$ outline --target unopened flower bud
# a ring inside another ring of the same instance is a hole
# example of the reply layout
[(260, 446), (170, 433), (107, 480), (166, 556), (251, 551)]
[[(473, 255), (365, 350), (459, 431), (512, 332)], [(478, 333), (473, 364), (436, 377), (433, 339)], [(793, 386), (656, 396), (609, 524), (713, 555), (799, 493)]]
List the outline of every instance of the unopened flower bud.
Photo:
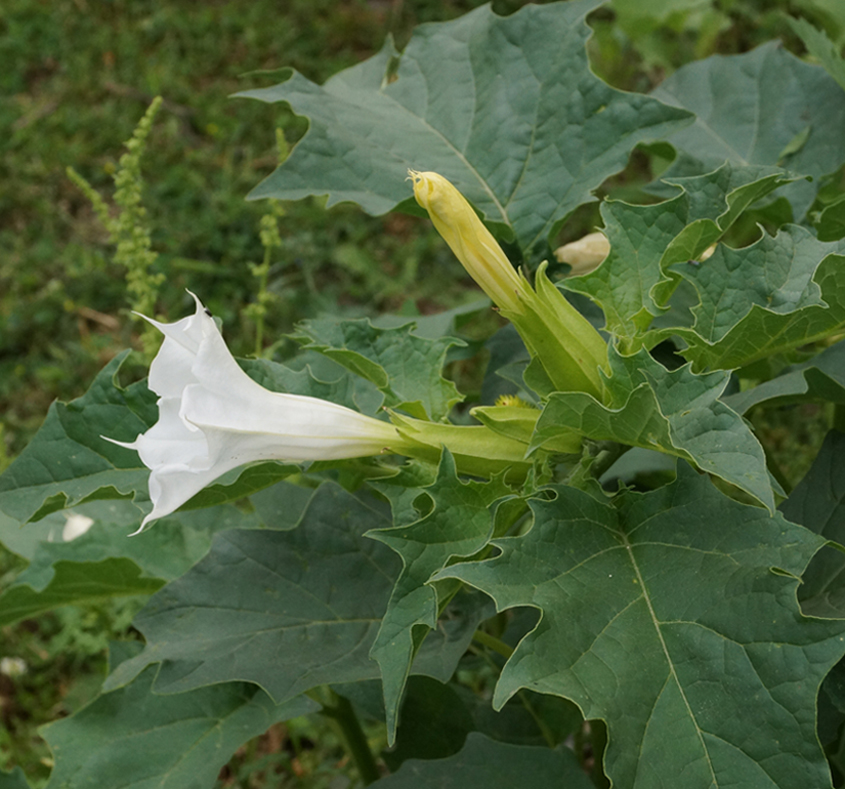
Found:
[(567, 263), (571, 268), (570, 276), (578, 276), (587, 274), (596, 269), (607, 256), (610, 250), (610, 244), (602, 232), (595, 232), (557, 248), (554, 252), (555, 258), (560, 262)]
[(414, 195), (419, 205), (426, 209), (436, 229), (448, 244), (467, 271), (496, 305), (503, 309), (519, 311), (521, 305), (518, 294), (525, 286), (493, 236), (464, 197), (447, 179), (435, 172), (419, 172), (411, 170), (409, 174), (414, 183)]

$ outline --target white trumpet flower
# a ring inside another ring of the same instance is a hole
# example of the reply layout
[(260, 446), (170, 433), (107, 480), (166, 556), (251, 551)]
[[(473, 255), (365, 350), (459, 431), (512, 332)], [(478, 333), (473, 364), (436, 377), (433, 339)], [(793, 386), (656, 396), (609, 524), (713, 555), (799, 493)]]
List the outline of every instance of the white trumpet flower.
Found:
[(236, 363), (210, 314), (195, 295), (196, 313), (169, 325), (146, 318), (166, 336), (150, 368), (148, 387), (158, 395), (159, 420), (131, 443), (108, 440), (138, 452), (143, 463), (151, 470), (148, 489), (154, 507), (142, 522), (139, 532), (151, 521), (168, 515), (224, 473), (249, 462), (272, 459), (295, 462), (360, 457), (391, 451), (392, 445), (402, 443), (397, 430), (389, 424), (339, 405), (312, 397), (271, 392), (253, 381)]

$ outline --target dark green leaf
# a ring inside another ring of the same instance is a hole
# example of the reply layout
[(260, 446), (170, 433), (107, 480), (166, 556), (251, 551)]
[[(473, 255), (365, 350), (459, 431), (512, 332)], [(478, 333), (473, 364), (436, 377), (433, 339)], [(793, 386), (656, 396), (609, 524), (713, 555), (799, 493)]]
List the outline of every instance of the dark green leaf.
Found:
[(747, 390), (722, 398), (723, 402), (739, 413), (745, 413), (755, 405), (765, 402), (771, 405), (784, 405), (810, 400), (824, 400), (845, 405), (845, 342), (841, 341), (826, 349), (808, 361), (791, 367), (778, 376)]
[[(845, 120), (845, 94), (823, 69), (804, 63), (773, 41), (745, 54), (712, 57), (686, 65), (667, 78), (651, 95), (668, 104), (693, 111), (697, 116), (696, 123), (665, 137), (681, 154), (663, 177), (706, 173), (726, 161), (741, 165), (783, 165), (796, 174), (813, 176), (814, 182), (800, 181), (782, 189), (792, 205), (796, 221), (802, 219), (819, 189), (820, 177), (838, 169), (845, 160), (845, 138), (841, 133)], [(808, 128), (807, 142), (784, 161), (780, 158), (785, 148)]]
[(454, 688), (430, 678), (417, 676), (409, 679), (401, 710), (395, 747), (382, 755), (390, 771), (395, 772), (403, 762), (409, 759), (439, 759), (456, 754), (462, 749), (467, 736), (474, 728), (473, 718)]
[(482, 549), (491, 535), (494, 520), (489, 507), (496, 500), (512, 493), (499, 477), (488, 483), (460, 481), (456, 474), (454, 462), (450, 454), (444, 451), (436, 481), (425, 491), (433, 502), (433, 508), (425, 516), (410, 524), (368, 532), (368, 536), (389, 546), (402, 557), (403, 568), (392, 594), (371, 654), (380, 666), (384, 687), (389, 742), (392, 740), (403, 689), (422, 633), (436, 626), (438, 615), (438, 596), (434, 588), (426, 584), (433, 574), (444, 567), (451, 557), (468, 557)]
[(270, 528), (281, 530), (292, 529), (297, 525), (314, 494), (314, 489), (302, 487), (283, 481), (251, 496), (250, 499), (260, 520)]
[(830, 76), (834, 79), (841, 88), (845, 91), (845, 60), (841, 55), (839, 47), (831, 41), (823, 30), (818, 30), (805, 19), (787, 18), (793, 30), (803, 41), (810, 55), (817, 59)]
[(715, 171), (702, 176), (675, 179), (667, 182), (684, 190), (677, 197), (655, 205), (631, 205), (618, 201), (603, 202), (601, 212), (605, 227), (604, 232), (611, 244), (611, 251), (599, 268), (587, 275), (565, 279), (565, 289), (587, 294), (601, 306), (605, 314), (608, 330), (624, 338), (632, 338), (647, 328), (653, 319), (663, 311), (663, 306), (678, 280), (678, 275), (671, 272), (668, 266), (698, 257), (726, 231), (749, 205), (791, 179), (782, 171), (774, 167), (736, 166), (727, 162)]
[(132, 498), (145, 503), (148, 471), (140, 461), (137, 453), (115, 445), (103, 439), (102, 435), (130, 442), (157, 420), (156, 399), (143, 382), (123, 389), (114, 381), (127, 352), (116, 357), (99, 374), (85, 395), (67, 404), (57, 402), (52, 405), (44, 423), (30, 444), (0, 477), (0, 510), (22, 523), (94, 498)]
[(450, 680), (471, 642), (474, 634), (482, 622), (495, 614), (495, 609), (489, 597), (471, 589), (463, 588), (449, 602), (441, 612), (435, 629), (428, 633), (418, 650), (412, 666), (412, 673), (424, 675), (444, 683)]
[[(845, 435), (832, 430), (826, 437), (823, 445), (810, 470), (780, 508), (786, 518), (840, 545), (845, 545)], [(803, 584), (798, 591), (803, 611), (810, 615), (845, 619), (845, 555), (841, 550), (826, 545), (812, 560), (803, 576)]]
[(274, 461), (262, 461), (234, 469), (221, 477), (213, 484), (200, 491), (179, 508), (179, 512), (219, 506), (238, 501), (279, 482), (290, 476), (301, 472), (300, 466)]
[(372, 784), (377, 789), (419, 789), (423, 787), (436, 787), (440, 789), (560, 789), (592, 789), (593, 785), (588, 779), (570, 750), (562, 746), (554, 750), (533, 747), (512, 745), (494, 741), (481, 734), (470, 733), (461, 752), (445, 759), (426, 761), (413, 759), (404, 763), (398, 772)]
[[(16, 583), (25, 583), (40, 591), (51, 581), (51, 565), (60, 560), (77, 563), (95, 562), (110, 558), (125, 557), (135, 562), (147, 576), (168, 580), (172, 580), (181, 575), (200, 559), (209, 549), (213, 534), (226, 529), (242, 528), (257, 528), (258, 522), (254, 515), (242, 512), (231, 506), (211, 508), (202, 512), (182, 513), (162, 519), (156, 530), (132, 536), (127, 536), (138, 528), (140, 519), (136, 518), (128, 523), (119, 516), (115, 519), (110, 518), (105, 507), (113, 508), (113, 503), (97, 502), (78, 508), (75, 512), (90, 515), (95, 521), (87, 532), (69, 542), (64, 542), (59, 534), (56, 539), (41, 542), (34, 553), (26, 570), (16, 579)], [(132, 508), (128, 503), (118, 502), (125, 510)]]
[(30, 789), (30, 786), (26, 779), (26, 777), (20, 767), (16, 767), (10, 772), (6, 772), (0, 769), (0, 789)]
[(311, 500), (296, 530), (227, 531), (216, 535), (209, 554), (198, 565), (155, 595), (133, 623), (147, 638), (147, 647), (141, 655), (120, 665), (107, 681), (108, 689), (123, 684), (150, 663), (163, 662), (156, 683), (156, 692), (174, 693), (213, 683), (237, 680), (256, 682), (280, 703), (322, 683), (355, 681), (377, 677), (378, 666), (368, 656), (398, 572), (398, 561), (388, 548), (362, 535), (369, 529), (387, 526), (390, 522), (382, 508), (352, 496), (333, 483), (326, 483)]
[(572, 487), (555, 486), (555, 500), (530, 502), (536, 521), (527, 535), (496, 541), (503, 554), (487, 562), (458, 564), (434, 576), (459, 578), (493, 596), (499, 610), (528, 605), (543, 611), (536, 629), (523, 639), (502, 672), (493, 700), (497, 708), (522, 687), (575, 700), (587, 718), (605, 719), (610, 736), (604, 766), (615, 787), (626, 789), (665, 784), (665, 777), (685, 789), (765, 785), (782, 789), (831, 786), (827, 764), (815, 734), (815, 703), (820, 681), (845, 651), (845, 623), (803, 618), (796, 601), (797, 579), (824, 539), (762, 509), (742, 505), (721, 495), (708, 481), (680, 463), (677, 482), (647, 494), (626, 493), (618, 498), (616, 508)]
[(558, 743), (563, 742), (581, 727), (583, 719), (577, 706), (571, 702), (558, 696), (533, 693), (523, 689), (499, 710), (493, 710), (489, 699), (464, 693), (464, 701), (471, 711), (475, 722), (474, 729), (499, 741), (520, 745), (549, 746), (546, 736), (549, 732)]
[(308, 341), (306, 349), (318, 351), (377, 386), (385, 394), (385, 407), (405, 410), (416, 418), (441, 420), (448, 414), (454, 404), (461, 401), (462, 397), (453, 383), (442, 378), (442, 370), (446, 355), (452, 346), (463, 345), (463, 341), (453, 338), (424, 339), (413, 334), (414, 324), (409, 324), (393, 329), (376, 328), (366, 319), (340, 322), (326, 319), (302, 322), (297, 329)]
[(591, 439), (616, 441), (624, 444), (658, 450), (681, 458), (745, 491), (770, 509), (774, 510), (774, 497), (766, 466), (763, 449), (741, 417), (718, 399), (728, 382), (728, 373), (718, 372), (697, 376), (688, 365), (669, 372), (645, 351), (624, 358), (612, 349), (609, 355), (612, 374), (606, 381), (611, 401), (606, 407), (584, 393), (553, 393), (538, 422), (531, 446), (540, 447), (560, 434), (573, 430)]
[(308, 366), (300, 370), (293, 369), (285, 365), (262, 359), (241, 359), (239, 364), (249, 376), (259, 384), (272, 391), (309, 396), (325, 400), (357, 410), (354, 394), (353, 378), (347, 375), (342, 375), (336, 380), (329, 382), (321, 381)]
[(59, 560), (51, 566), (52, 577), (48, 584), (40, 591), (22, 583), (9, 588), (0, 598), (0, 626), (4, 626), (64, 605), (97, 602), (114, 597), (151, 594), (162, 587), (164, 580), (142, 576), (140, 567), (129, 559), (121, 558), (111, 558), (96, 562), (79, 563)]
[[(773, 238), (767, 235), (751, 246), (735, 250), (720, 244), (712, 257), (700, 266), (676, 266), (675, 271), (695, 286), (701, 303), (692, 309), (696, 321), (691, 330), (679, 329), (674, 332), (689, 344), (682, 354), (698, 366), (725, 369), (737, 368), (779, 352), (823, 338), (845, 327), (845, 246), (842, 242), (822, 243), (800, 226), (791, 225), (786, 227)], [(665, 330), (660, 336), (671, 334), (673, 330)]]
[(505, 19), (484, 6), (452, 22), (420, 26), (400, 56), (390, 43), (372, 59), (342, 72), (319, 87), (297, 73), (280, 85), (238, 94), (270, 102), (288, 102), (295, 113), (309, 117), (310, 128), (283, 165), (250, 195), (288, 199), (327, 194), (329, 206), (344, 200), (355, 201), (371, 214), (382, 214), (412, 198), (406, 179), (408, 169), (437, 171), (450, 179), (491, 222), (510, 227), (524, 252), (543, 244), (556, 225), (580, 204), (594, 201), (592, 190), (625, 166), (630, 151), (640, 141), (659, 138), (687, 123), (690, 116), (645, 96), (613, 90), (590, 72), (584, 44), (591, 31), (583, 22), (585, 15), (600, 3), (596, 0), (527, 6)]
[(0, 596), (0, 620), (4, 625), (62, 605), (87, 603), (109, 597), (152, 593), (162, 586), (164, 581), (173, 579), (185, 572), (209, 550), (213, 533), (221, 530), (257, 526), (256, 518), (230, 507), (213, 508), (200, 513), (180, 514), (162, 520), (157, 528), (136, 536), (127, 536), (138, 528), (141, 516), (131, 502), (93, 502), (77, 508), (74, 512), (94, 519), (87, 532), (69, 541), (63, 540), (64, 517), (50, 516), (31, 528), (38, 530), (42, 523), (51, 525), (51, 531), (41, 534), (28, 556), (30, 564)]
[(278, 706), (261, 690), (248, 684), (228, 683), (171, 696), (156, 695), (150, 692), (156, 670), (150, 666), (129, 686), (101, 696), (73, 716), (43, 728), (42, 732), (54, 755), (55, 765), (47, 789), (63, 789), (67, 787), (119, 787), (125, 789), (206, 789), (212, 786), (221, 768), (240, 745), (263, 732), (275, 723), (315, 711), (318, 705), (303, 696)]
[(845, 237), (845, 198), (834, 202), (826, 207), (821, 213), (818, 219), (815, 223), (818, 237), (822, 241), (836, 241)]

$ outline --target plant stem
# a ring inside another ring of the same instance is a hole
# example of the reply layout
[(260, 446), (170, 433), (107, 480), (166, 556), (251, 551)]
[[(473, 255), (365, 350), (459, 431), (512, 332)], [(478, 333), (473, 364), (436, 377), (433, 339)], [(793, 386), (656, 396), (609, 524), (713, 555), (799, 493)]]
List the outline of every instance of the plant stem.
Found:
[(544, 739), (549, 748), (555, 748), (557, 744), (555, 736), (550, 728), (535, 710), (528, 697), (524, 691), (520, 691), (518, 695), (522, 704), (537, 725), (541, 735)]
[(476, 630), (473, 636), (474, 640), (508, 659), (512, 656), (514, 650), (499, 639), (481, 630)]
[(262, 307), (257, 311), (256, 320), (255, 345), (255, 358), (262, 358), (263, 348), (264, 320), (266, 309), (266, 296), (271, 254), (271, 246), (266, 246), (264, 252), (264, 257), (262, 265), (259, 269), (259, 291), (257, 303)]
[(359, 721), (349, 700), (326, 688), (330, 703), (326, 703), (323, 699), (317, 699), (322, 705), (321, 713), (335, 723), (347, 750), (355, 763), (362, 781), (365, 786), (373, 783), (381, 777), (379, 770)]
[(590, 474), (597, 479), (600, 479), (603, 474), (610, 469), (617, 460), (631, 448), (631, 446), (614, 442), (609, 441), (601, 443), (595, 460), (590, 468)]
[(845, 408), (842, 404), (836, 403), (834, 407), (832, 423), (832, 428), (841, 432), (845, 432)]

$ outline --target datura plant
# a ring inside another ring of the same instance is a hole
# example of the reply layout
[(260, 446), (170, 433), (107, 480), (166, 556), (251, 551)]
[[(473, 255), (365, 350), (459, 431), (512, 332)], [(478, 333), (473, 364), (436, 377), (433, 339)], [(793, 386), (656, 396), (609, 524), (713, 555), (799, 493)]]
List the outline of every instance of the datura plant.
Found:
[[(280, 360), (234, 358), (200, 300), (174, 322), (150, 321), (165, 337), (145, 382), (121, 383), (122, 354), (111, 361), (79, 400), (53, 404), (38, 435), (0, 477), (0, 539), (30, 563), (0, 595), (0, 624), (10, 624), (60, 606), (118, 596), (150, 597), (132, 624), (140, 639), (114, 644), (103, 689), (86, 707), (42, 729), (55, 759), (48, 786), (211, 787), (231, 754), (278, 722), (319, 714), (330, 717), (349, 755), (349, 782), (395, 789), (425, 786), (652, 789), (824, 789), (845, 783), (845, 403), (845, 252), (841, 169), (845, 161), (845, 92), (835, 78), (843, 64), (821, 32), (797, 25), (824, 65), (805, 62), (776, 44), (683, 66), (649, 95), (617, 91), (592, 73), (585, 50), (594, 0), (526, 6), (507, 18), (484, 6), (453, 22), (421, 26), (401, 53), (392, 46), (319, 86), (294, 71), (280, 84), (240, 94), (308, 117), (308, 129), (279, 168), (249, 195), (290, 201), (317, 194), (379, 216), (393, 210), (416, 214), (421, 233), (434, 226), (439, 282), (468, 272), (494, 305), (467, 291), (467, 305), (438, 316), (415, 315), (412, 306), (381, 320), (314, 317), (296, 327), (297, 351)], [(614, 180), (639, 145), (638, 161), (667, 166), (631, 203), (616, 199)], [(812, 413), (820, 430), (788, 445), (767, 424)], [(27, 778), (19, 771), (0, 779), (22, 788)], [(85, 518), (85, 530), (65, 529), (71, 518)]]

